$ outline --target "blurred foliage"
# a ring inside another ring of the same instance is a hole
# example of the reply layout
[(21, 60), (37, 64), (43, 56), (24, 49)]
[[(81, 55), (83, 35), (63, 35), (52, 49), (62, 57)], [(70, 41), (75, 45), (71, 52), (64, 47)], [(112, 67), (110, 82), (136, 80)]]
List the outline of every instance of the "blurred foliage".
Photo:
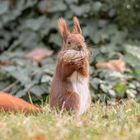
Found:
[[(73, 25), (72, 16), (77, 16), (80, 21), (82, 29), (88, 45), (93, 50), (93, 54), (90, 59), (91, 69), (91, 75), (90, 86), (92, 95), (94, 100), (99, 99), (106, 102), (111, 102), (117, 99), (129, 97), (132, 98), (139, 94), (140, 90), (140, 55), (140, 30), (139, 26), (140, 20), (139, 12), (140, 6), (140, 0), (124, 0), (123, 2), (120, 0), (80, 0), (59, 0), (54, 1), (50, 0), (0, 0), (0, 61), (11, 61), (12, 63), (8, 65), (0, 64), (0, 90), (8, 91), (20, 97), (28, 97), (29, 94), (33, 95), (33, 101), (42, 100), (41, 96), (49, 94), (50, 83), (54, 70), (57, 51), (60, 49), (62, 42), (58, 30), (57, 23), (58, 17), (64, 17), (66, 20), (71, 30)], [(96, 62), (101, 61), (106, 61), (117, 58), (121, 58), (125, 60), (127, 64), (127, 68), (125, 72), (121, 73), (105, 69), (101, 69), (97, 70), (95, 67)], [(33, 49), (40, 47), (46, 47), (53, 50), (56, 53), (52, 56), (36, 64), (24, 56)], [(137, 96), (138, 101), (140, 97)]]

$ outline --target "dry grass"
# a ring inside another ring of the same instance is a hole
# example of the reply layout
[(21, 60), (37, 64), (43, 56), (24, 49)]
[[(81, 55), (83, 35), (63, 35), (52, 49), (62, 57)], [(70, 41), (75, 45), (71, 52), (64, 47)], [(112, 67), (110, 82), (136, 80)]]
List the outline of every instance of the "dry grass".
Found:
[(140, 117), (138, 116), (140, 113), (140, 105), (135, 102), (126, 102), (116, 106), (106, 106), (100, 103), (93, 104), (90, 110), (85, 114), (81, 116), (77, 117), (74, 115), (69, 115), (68, 113), (58, 112), (60, 113), (50, 111), (49, 107), (44, 107), (45, 110), (44, 113), (41, 113), (36, 116), (32, 115), (26, 116), (23, 114), (14, 114), (10, 113), (10, 114), (2, 112), (0, 114), (0, 140), (91, 140), (95, 139), (100, 140), (122, 140), (120, 139), (129, 140), (135, 140), (140, 139)]

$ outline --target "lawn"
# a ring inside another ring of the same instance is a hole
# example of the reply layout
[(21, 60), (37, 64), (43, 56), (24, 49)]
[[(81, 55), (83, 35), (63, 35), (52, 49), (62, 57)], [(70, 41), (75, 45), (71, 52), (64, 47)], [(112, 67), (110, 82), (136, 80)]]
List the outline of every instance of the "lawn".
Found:
[(136, 140), (140, 139), (140, 105), (134, 101), (123, 101), (120, 105), (108, 106), (102, 103), (94, 103), (88, 112), (82, 115), (77, 117), (73, 114), (69, 115), (68, 113), (61, 112), (51, 111), (48, 106), (42, 107), (44, 108), (44, 112), (37, 115), (31, 115), (25, 116), (24, 114), (20, 113), (15, 114), (2, 112), (0, 114), (0, 140), (91, 140), (95, 139), (100, 140), (122, 140), (120, 139), (127, 140)]

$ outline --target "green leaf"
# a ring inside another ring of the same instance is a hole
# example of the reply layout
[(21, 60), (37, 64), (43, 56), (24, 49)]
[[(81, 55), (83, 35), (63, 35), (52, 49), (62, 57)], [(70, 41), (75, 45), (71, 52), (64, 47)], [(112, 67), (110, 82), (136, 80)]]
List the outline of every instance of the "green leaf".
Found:
[(40, 39), (38, 34), (34, 32), (30, 31), (26, 31), (26, 30), (22, 32), (19, 38), (18, 43), (23, 47), (28, 47), (33, 48), (38, 46), (40, 42)]
[(119, 97), (124, 97), (127, 87), (126, 83), (121, 82), (117, 82), (114, 87), (115, 93), (116, 91), (116, 96)]
[(140, 68), (140, 62), (139, 64), (140, 60), (140, 54), (139, 56), (140, 52), (140, 47), (138, 46), (127, 44), (124, 45), (126, 53), (125, 56), (126, 63), (127, 61), (129, 65), (135, 68)]
[(90, 5), (88, 4), (84, 4), (79, 6), (74, 5), (70, 5), (71, 10), (72, 10), (75, 15), (80, 16), (84, 15), (90, 11)]
[(9, 73), (9, 74), (20, 82), (23, 84), (21, 85), (29, 85), (27, 84), (31, 83), (30, 71), (26, 68), (18, 67), (10, 66), (6, 66), (8, 67), (4, 67), (4, 70)]
[(140, 67), (139, 69), (135, 68), (134, 73), (134, 77), (139, 80), (140, 80)]
[(139, 61), (140, 59), (140, 54), (139, 56), (140, 52), (140, 47), (138, 46), (137, 46), (126, 44), (125, 47), (126, 52), (127, 52), (132, 55), (135, 56)]
[(0, 15), (1, 15), (7, 12), (9, 7), (9, 1), (0, 1)]
[(60, 47), (62, 46), (62, 38), (61, 40), (60, 35), (56, 34), (51, 34), (49, 41), (50, 43), (54, 43), (56, 45)]
[(33, 86), (30, 90), (30, 92), (31, 92), (36, 95), (39, 96), (41, 96), (43, 94), (48, 94), (49, 92), (49, 86), (45, 83), (46, 84), (37, 85)]
[(46, 11), (50, 13), (59, 12), (65, 11), (67, 8), (65, 4), (61, 1), (42, 1), (38, 4), (40, 5), (38, 6), (41, 11)]
[(93, 8), (95, 12), (101, 11), (100, 10), (102, 6), (102, 3), (97, 1), (97, 2), (94, 3)]
[(29, 28), (35, 31), (39, 31), (37, 30), (41, 29), (42, 25), (45, 24), (47, 25), (48, 23), (46, 21), (46, 17), (45, 16), (41, 16), (38, 18), (32, 18), (31, 20), (31, 18), (27, 20), (26, 19), (25, 26), (27, 28)]

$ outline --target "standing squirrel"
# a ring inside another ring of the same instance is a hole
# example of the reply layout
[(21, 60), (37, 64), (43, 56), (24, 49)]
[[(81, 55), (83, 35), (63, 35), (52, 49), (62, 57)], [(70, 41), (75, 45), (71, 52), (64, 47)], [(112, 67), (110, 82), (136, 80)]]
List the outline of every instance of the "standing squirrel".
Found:
[[(88, 59), (89, 55), (89, 52), (87, 47), (83, 36), (82, 33), (78, 19), (74, 16), (74, 29), (72, 33), (71, 34), (67, 28), (65, 20), (61, 18), (59, 20), (59, 26), (60, 30), (63, 40), (63, 46), (59, 54), (58, 54), (56, 70), (51, 84), (50, 102), (50, 106), (53, 108), (57, 108), (66, 110), (71, 111), (69, 110), (75, 111), (79, 114), (81, 114), (85, 112), (89, 108), (91, 101), (91, 99), (89, 91), (89, 63)], [(35, 106), (21, 99), (14, 96), (9, 95), (4, 92), (0, 91), (0, 110), (8, 111), (13, 112), (22, 111), (26, 113), (37, 113), (42, 111), (43, 110), (39, 107)]]
[(51, 85), (50, 102), (51, 109), (52, 108), (57, 108), (66, 110), (70, 111), (74, 111), (78, 114), (82, 114), (82, 113), (86, 112), (89, 107), (91, 102), (91, 98), (89, 90), (89, 59), (88, 61), (89, 56), (89, 52), (87, 47), (83, 36), (82, 33), (79, 22), (76, 16), (73, 18), (74, 22), (74, 27), (73, 32), (70, 32), (67, 28), (66, 21), (62, 18), (59, 19), (58, 23), (61, 35), (62, 35), (63, 41), (63, 45), (61, 50), (58, 55), (56, 69)]

